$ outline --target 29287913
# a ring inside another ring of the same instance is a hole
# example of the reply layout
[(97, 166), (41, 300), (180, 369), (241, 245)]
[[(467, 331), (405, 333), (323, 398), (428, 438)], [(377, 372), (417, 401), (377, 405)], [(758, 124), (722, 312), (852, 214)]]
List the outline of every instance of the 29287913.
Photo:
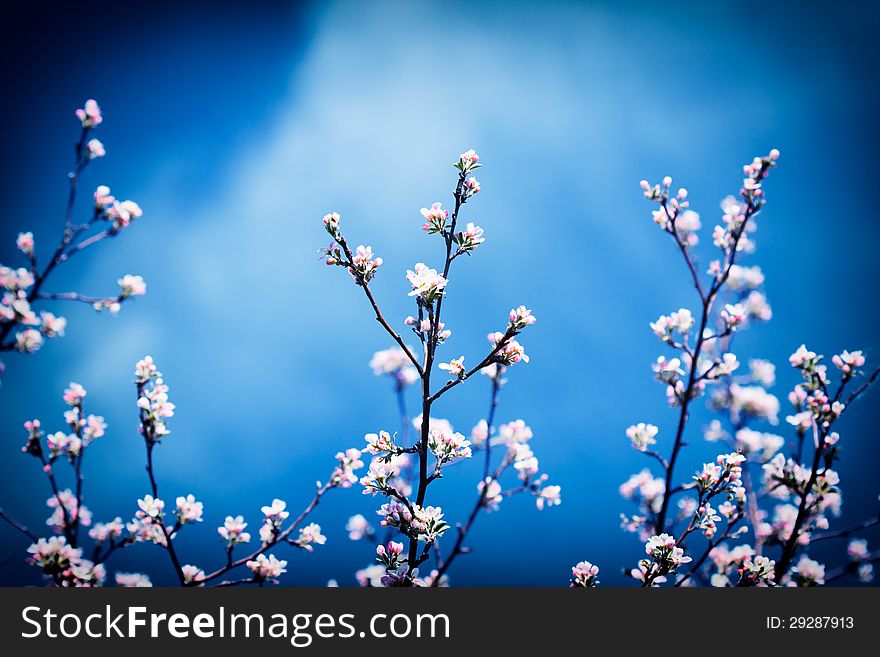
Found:
[(792, 616), (788, 617), (770, 616), (766, 616), (766, 629), (854, 629), (854, 618), (851, 616), (820, 616)]

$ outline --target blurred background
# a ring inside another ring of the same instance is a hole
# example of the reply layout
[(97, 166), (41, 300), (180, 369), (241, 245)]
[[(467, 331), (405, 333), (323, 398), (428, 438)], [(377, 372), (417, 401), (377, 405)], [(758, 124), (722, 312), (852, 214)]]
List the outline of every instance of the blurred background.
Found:
[[(506, 500), (500, 512), (479, 518), (465, 555), (450, 573), (454, 584), (565, 586), (571, 564), (586, 558), (600, 566), (603, 584), (626, 585), (622, 572), (644, 554), (639, 539), (619, 529), (619, 513), (635, 511), (616, 489), (631, 473), (653, 464), (631, 449), (623, 430), (638, 420), (660, 425), (660, 450), (668, 452), (676, 418), (649, 366), (663, 350), (647, 323), (697, 299), (675, 246), (652, 222), (637, 181), (671, 174), (703, 217), (705, 247), (723, 197), (740, 189), (742, 164), (776, 146), (783, 155), (769, 182), (752, 263), (762, 267), (775, 318), (737, 338), (739, 358), (766, 357), (779, 365), (776, 394), (783, 398), (796, 379), (786, 359), (802, 342), (823, 354), (864, 347), (870, 365), (880, 358), (876, 199), (878, 174), (877, 5), (755, 2), (465, 2), (100, 4), (84, 0), (68, 6), (36, 1), (5, 12), (0, 43), (5, 104), (0, 262), (18, 266), (15, 235), (32, 229), (42, 254), (60, 235), (77, 122), (72, 112), (88, 98), (98, 99), (106, 118), (96, 133), (108, 150), (86, 173), (77, 217), (89, 212), (89, 193), (99, 183), (141, 204), (145, 215), (118, 238), (65, 265), (46, 289), (110, 295), (123, 273), (143, 274), (150, 288), (114, 318), (67, 305), (68, 333), (31, 358), (8, 353), (0, 396), (0, 505), (36, 529), (44, 525), (48, 492), (36, 461), (20, 454), (23, 421), (39, 416), (49, 432), (63, 428), (61, 393), (71, 380), (88, 388), (87, 411), (104, 415), (110, 427), (86, 458), (86, 503), (98, 520), (130, 517), (148, 488), (131, 381), (135, 360), (151, 353), (165, 374), (177, 412), (155, 462), (164, 498), (192, 493), (205, 502), (206, 523), (182, 532), (182, 560), (212, 569), (224, 561), (216, 528), (227, 514), (244, 514), (256, 531), (260, 506), (279, 496), (298, 511), (333, 467), (336, 450), (363, 444), (364, 433), (398, 426), (391, 383), (367, 367), (373, 352), (391, 346), (349, 277), (320, 263), (323, 213), (339, 211), (350, 242), (370, 244), (386, 262), (373, 285), (387, 318), (399, 327), (412, 308), (403, 271), (418, 261), (441, 265), (441, 242), (422, 233), (419, 209), (437, 200), (451, 206), (457, 155), (472, 146), (480, 153), (482, 190), (462, 215), (484, 227), (487, 240), (472, 259), (457, 260), (444, 311), (453, 336), (441, 353), (475, 363), (484, 353), (486, 332), (502, 328), (509, 308), (526, 303), (539, 319), (522, 340), (533, 362), (513, 367), (497, 413), (500, 423), (523, 417), (534, 429), (533, 449), (563, 493), (563, 505), (538, 513), (531, 497)], [(373, 517), (376, 502), (355, 488), (328, 495), (314, 514), (329, 540), (313, 554), (288, 551), (287, 585), (354, 584), (354, 571), (373, 562), (372, 547), (349, 541), (343, 526), (353, 512)], [(876, 512), (877, 492), (876, 391), (842, 420), (844, 510), (838, 527)], [(446, 396), (435, 411), (465, 434), (486, 412), (489, 382), (480, 377)], [(454, 468), (429, 491), (453, 521), (463, 520), (474, 501), (477, 463)], [(0, 584), (39, 584), (38, 572), (22, 564), (27, 540), (4, 525), (0, 529)], [(155, 584), (174, 582), (164, 553), (138, 545), (109, 567), (149, 571)], [(682, 480), (718, 451), (698, 436), (709, 414), (697, 412), (678, 472)], [(843, 541), (815, 553), (835, 564), (846, 555)]]

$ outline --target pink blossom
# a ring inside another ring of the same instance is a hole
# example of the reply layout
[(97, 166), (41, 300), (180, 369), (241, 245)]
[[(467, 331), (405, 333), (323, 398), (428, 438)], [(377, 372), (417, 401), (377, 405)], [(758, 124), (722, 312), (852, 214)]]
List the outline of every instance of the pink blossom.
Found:
[(478, 447), (482, 446), (488, 438), (489, 430), (488, 425), (485, 419), (481, 419), (471, 430), (471, 440), (474, 445)]
[(361, 450), (354, 448), (350, 448), (343, 452), (338, 452), (335, 457), (338, 463), (331, 477), (332, 484), (343, 488), (347, 488), (358, 481), (358, 477), (353, 472), (364, 466), (361, 456)]
[[(127, 200), (121, 202), (113, 200), (109, 207), (104, 208), (105, 217), (114, 224), (114, 229), (119, 230), (128, 226), (134, 220), (142, 216), (143, 212), (139, 205), (133, 201)], [(99, 202), (96, 192), (96, 202), (101, 203)]]
[(466, 372), (464, 365), (464, 356), (457, 359), (453, 359), (448, 363), (439, 363), (438, 368), (449, 372), (450, 376), (457, 378), (462, 377)]
[(243, 516), (239, 515), (234, 517), (228, 516), (225, 518), (224, 525), (218, 528), (218, 533), (227, 543), (229, 548), (238, 543), (245, 543), (249, 542), (251, 537), (249, 533), (244, 531), (248, 525), (244, 520)]
[(143, 498), (138, 500), (138, 506), (140, 510), (135, 515), (140, 518), (148, 517), (151, 518), (157, 518), (161, 516), (165, 505), (163, 500), (156, 498), (148, 494)]
[(422, 229), (430, 234), (441, 232), (445, 230), (448, 217), (448, 212), (442, 208), (442, 204), (438, 202), (432, 204), (431, 208), (421, 208), (420, 213), (425, 220)]
[(308, 551), (314, 551), (313, 545), (322, 545), (326, 543), (326, 537), (322, 534), (320, 525), (315, 523), (311, 523), (300, 530), (298, 539), (295, 541), (298, 546)]
[(39, 350), (44, 341), (40, 332), (34, 329), (28, 329), (16, 333), (16, 350), (26, 353), (33, 353)]
[(847, 553), (850, 558), (855, 561), (860, 561), (866, 558), (869, 554), (867, 541), (863, 539), (852, 539), (847, 546)]
[(194, 495), (190, 494), (185, 497), (180, 496), (176, 498), (176, 514), (179, 521), (184, 524), (189, 523), (202, 522), (203, 507), (203, 503), (196, 501)]
[(360, 540), (363, 538), (372, 536), (374, 532), (372, 527), (365, 517), (361, 514), (357, 514), (350, 517), (347, 522), (345, 528), (348, 533), (349, 538), (354, 541)]
[(539, 490), (536, 496), (536, 505), (539, 510), (543, 510), (546, 506), (547, 508), (561, 504), (561, 487), (557, 485), (549, 485)]
[(46, 337), (53, 338), (63, 336), (67, 325), (67, 320), (63, 317), (57, 316), (50, 312), (43, 311), (40, 313), (41, 321), (41, 331)]
[(789, 361), (792, 366), (796, 368), (809, 369), (815, 366), (818, 361), (817, 353), (808, 350), (803, 344), (789, 357)]
[(860, 367), (864, 366), (865, 360), (862, 351), (858, 351), (850, 352), (845, 350), (840, 354), (832, 357), (832, 361), (845, 375), (850, 376)]
[(341, 218), (339, 213), (334, 212), (325, 215), (323, 218), (323, 224), (328, 233), (332, 236), (337, 237)]
[(502, 488), (499, 482), (492, 477), (486, 477), (485, 480), (478, 482), (477, 489), (482, 499), (481, 505), (489, 512), (498, 511), (500, 504), (503, 500), (502, 492)]
[(354, 256), (353, 254), (352, 262), (354, 266), (353, 276), (356, 274), (362, 279), (367, 282), (373, 278), (376, 272), (383, 262), (383, 258), (375, 257), (370, 246), (359, 245), (356, 249)]
[(416, 263), (414, 270), (408, 270), (406, 277), (412, 287), (412, 289), (408, 296), (419, 296), (425, 301), (430, 303), (437, 296), (442, 294), (447, 282), (445, 278), (434, 269), (428, 267), (422, 263)]
[(76, 406), (81, 404), (87, 393), (83, 386), (77, 383), (71, 382), (68, 387), (64, 392), (63, 397), (64, 402), (70, 406)]
[(117, 517), (112, 521), (108, 523), (97, 523), (89, 531), (89, 536), (94, 540), (98, 542), (103, 542), (109, 540), (115, 540), (121, 536), (124, 528), (121, 518)]
[(496, 362), (504, 366), (511, 366), (520, 362), (528, 363), (530, 359), (521, 344), (512, 338), (505, 338), (505, 334), (498, 332), (488, 334), (488, 340), (493, 346), (502, 345), (497, 351), (494, 358)]
[(465, 199), (468, 199), (481, 191), (481, 186), (479, 182), (475, 177), (471, 176), (466, 179), (463, 183), (463, 195)]
[(86, 145), (88, 151), (88, 155), (89, 159), (96, 159), (105, 156), (106, 152), (103, 143), (97, 139), (91, 139)]
[(461, 154), (458, 161), (453, 165), (464, 174), (466, 174), (481, 166), (479, 163), (479, 157), (473, 149), (469, 149), (469, 150)]
[(152, 357), (148, 355), (136, 363), (135, 370), (135, 380), (139, 383), (146, 383), (152, 378), (161, 377), (161, 372), (159, 372), (155, 363)]
[(35, 243), (32, 232), (23, 232), (18, 235), (16, 242), (17, 247), (24, 255), (29, 256), (33, 255), (35, 246)]
[(469, 458), (472, 456), (471, 443), (461, 433), (455, 432), (446, 432), (435, 429), (429, 432), (428, 439), (428, 448), (437, 459), (442, 463), (451, 461), (462, 458)]
[(484, 230), (480, 227), (469, 221), (466, 226), (465, 230), (457, 233), (456, 237), (459, 247), (459, 251), (463, 253), (473, 251), (486, 240), (483, 238)]
[(146, 294), (147, 285), (146, 284), (141, 276), (127, 274), (117, 281), (117, 282), (121, 289), (120, 296), (122, 299), (130, 296), (141, 296)]
[(824, 584), (825, 570), (825, 566), (816, 561), (811, 559), (803, 554), (791, 572), (793, 578), (797, 585), (808, 587)]
[(280, 525), (285, 519), (289, 517), (289, 512), (285, 510), (286, 508), (286, 502), (280, 499), (274, 498), (271, 505), (261, 507), (261, 512), (263, 513), (265, 520), (275, 525)]
[(509, 324), (510, 328), (517, 331), (535, 323), (536, 319), (531, 310), (522, 305), (511, 310), (509, 314)]
[(203, 580), (205, 575), (204, 571), (196, 566), (194, 565), (188, 564), (181, 567), (184, 577), (184, 581), (187, 583)]
[(256, 581), (266, 581), (275, 579), (286, 572), (287, 561), (283, 560), (279, 560), (273, 555), (266, 555), (261, 553), (253, 560), (247, 561), (246, 565), (252, 572)]
[(110, 193), (110, 188), (105, 185), (99, 185), (94, 193), (95, 205), (100, 211), (110, 206), (112, 206), (116, 199)]
[(498, 429), (499, 441), (509, 447), (514, 447), (518, 444), (522, 444), (527, 442), (533, 438), (533, 431), (521, 418), (501, 425)]
[(385, 374), (392, 376), (402, 386), (411, 385), (417, 381), (419, 377), (418, 373), (405, 351), (399, 347), (393, 347), (382, 351), (375, 352), (369, 364), (375, 375), (379, 376)]
[(34, 276), (28, 269), (24, 268), (12, 269), (8, 267), (0, 266), (0, 285), (10, 291), (13, 292), (27, 289), (34, 284)]
[(626, 434), (630, 439), (634, 448), (640, 451), (646, 451), (648, 447), (656, 443), (655, 437), (659, 430), (657, 426), (650, 424), (640, 423), (636, 425), (632, 425), (626, 429)]
[(131, 573), (117, 572), (115, 575), (115, 581), (118, 586), (129, 588), (144, 588), (153, 586), (149, 578), (146, 574), (138, 573)]
[(588, 561), (581, 561), (572, 568), (572, 577), (570, 586), (573, 588), (589, 588), (594, 587), (599, 583), (596, 579), (599, 572), (599, 568)]
[(367, 443), (366, 451), (372, 454), (378, 454), (386, 452), (393, 452), (397, 451), (394, 440), (388, 431), (380, 430), (379, 433), (372, 433), (366, 434), (364, 438)]
[(99, 125), (103, 120), (100, 108), (95, 100), (90, 99), (85, 102), (84, 108), (77, 109), (75, 113), (77, 117), (81, 122), (83, 128), (90, 128)]

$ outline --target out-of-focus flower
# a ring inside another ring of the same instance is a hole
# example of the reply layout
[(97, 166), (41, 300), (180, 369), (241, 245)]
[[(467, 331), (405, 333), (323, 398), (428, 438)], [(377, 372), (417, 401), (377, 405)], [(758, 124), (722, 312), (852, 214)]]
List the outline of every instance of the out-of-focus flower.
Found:
[(75, 113), (77, 117), (81, 122), (83, 128), (90, 128), (99, 125), (103, 120), (100, 108), (95, 100), (89, 98), (85, 103), (83, 108), (77, 109)]
[(32, 256), (35, 248), (35, 241), (32, 232), (23, 232), (18, 235), (16, 242), (16, 246), (25, 256)]
[(374, 532), (372, 527), (366, 518), (361, 514), (357, 514), (350, 517), (347, 522), (345, 528), (348, 532), (348, 535), (351, 540), (355, 541), (372, 536)]
[(640, 451), (646, 451), (648, 447), (656, 443), (655, 437), (659, 431), (658, 427), (652, 424), (638, 423), (627, 428), (626, 434), (630, 439), (634, 448)]
[(543, 510), (546, 506), (547, 508), (561, 504), (561, 487), (557, 485), (548, 485), (538, 491), (536, 495), (536, 505), (538, 510)]
[(121, 289), (120, 296), (122, 299), (130, 296), (141, 296), (146, 294), (146, 284), (141, 276), (128, 274), (117, 281), (117, 282)]
[(149, 578), (146, 574), (138, 573), (131, 573), (117, 572), (115, 575), (115, 581), (118, 586), (129, 588), (140, 588), (151, 587), (153, 586)]
[(88, 151), (88, 155), (89, 159), (94, 159), (102, 157), (106, 154), (105, 148), (102, 142), (97, 139), (92, 139), (85, 145)]

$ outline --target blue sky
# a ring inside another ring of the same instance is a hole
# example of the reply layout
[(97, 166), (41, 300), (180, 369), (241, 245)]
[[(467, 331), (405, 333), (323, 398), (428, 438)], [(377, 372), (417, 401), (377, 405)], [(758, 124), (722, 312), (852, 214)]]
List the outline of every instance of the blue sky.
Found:
[[(316, 250), (327, 243), (319, 219), (327, 211), (340, 211), (350, 242), (370, 244), (386, 262), (374, 285), (386, 315), (397, 323), (412, 311), (403, 272), (417, 261), (439, 264), (440, 244), (421, 233), (418, 209), (435, 201), (451, 203), (454, 158), (470, 146), (481, 154), (483, 190), (464, 215), (485, 228), (487, 241), (473, 258), (457, 261), (444, 310), (454, 335), (444, 353), (476, 363), (487, 331), (501, 327), (510, 307), (525, 303), (540, 319), (522, 340), (533, 362), (513, 369), (499, 409), (500, 421), (523, 418), (535, 429), (534, 450), (565, 496), (562, 506), (539, 514), (527, 498), (477, 522), (471, 555), (459, 560), (452, 580), (473, 584), (564, 584), (571, 564), (585, 558), (601, 565), (603, 583), (623, 584), (620, 570), (638, 560), (642, 545), (618, 529), (618, 514), (631, 509), (617, 494), (617, 485), (648, 463), (630, 449), (623, 429), (637, 420), (658, 423), (665, 450), (675, 421), (648, 366), (663, 351), (646, 325), (661, 313), (695, 302), (673, 244), (654, 227), (637, 181), (673, 175), (710, 228), (719, 219), (719, 200), (739, 188), (741, 164), (775, 146), (783, 155), (767, 186), (769, 203), (760, 220), (757, 255), (776, 317), (739, 339), (739, 357), (766, 357), (780, 365), (779, 395), (796, 380), (782, 365), (800, 342), (829, 355), (843, 348), (866, 348), (870, 364), (877, 357), (878, 223), (873, 219), (878, 97), (871, 76), (877, 10), (866, 5), (832, 16), (808, 3), (794, 15), (765, 3), (668, 3), (661, 14), (654, 3), (323, 3), (312, 7), (260, 2), (247, 9), (195, 3), (171, 17), (136, 9), (20, 17), (8, 36), (2, 81), (16, 92), (15, 128), (2, 143), (5, 166), (0, 261), (10, 263), (18, 230), (33, 229), (39, 245), (54, 241), (61, 223), (75, 107), (95, 96), (107, 116), (99, 130), (109, 155), (86, 174), (85, 189), (101, 183), (141, 204), (146, 214), (129, 232), (69, 266), (51, 287), (102, 293), (126, 272), (144, 275), (150, 292), (113, 319), (68, 307), (69, 333), (32, 358), (10, 356), (0, 395), (0, 449), (5, 450), (0, 501), (33, 526), (42, 523), (45, 492), (36, 467), (19, 454), (22, 420), (39, 416), (48, 427), (61, 426), (61, 391), (71, 379), (86, 385), (90, 411), (105, 414), (111, 429), (88, 454), (87, 504), (100, 518), (129, 515), (147, 488), (130, 381), (133, 362), (150, 352), (165, 373), (178, 413), (156, 459), (164, 496), (192, 493), (206, 502), (207, 523), (182, 539), (182, 549), (208, 566), (222, 559), (214, 528), (227, 513), (250, 515), (276, 496), (304, 506), (316, 478), (325, 478), (337, 449), (360, 444), (364, 433), (396, 424), (391, 388), (366, 367), (372, 352), (389, 346), (361, 294), (342, 273), (321, 266)], [(293, 554), (287, 583), (353, 582), (353, 571), (371, 562), (368, 546), (348, 542), (342, 525), (349, 514), (373, 509), (355, 490), (329, 496), (316, 513), (330, 540), (316, 555)], [(845, 522), (872, 512), (878, 495), (871, 470), (879, 456), (868, 401), (843, 422)], [(485, 413), (488, 385), (480, 379), (451, 392), (436, 411), (465, 432)], [(431, 491), (454, 519), (462, 518), (472, 499), (478, 469), (462, 467)], [(157, 582), (170, 582), (167, 565), (148, 549), (136, 548), (126, 568), (150, 568)], [(694, 433), (680, 476), (713, 454)], [(96, 24), (102, 35), (124, 34), (126, 46), (109, 52), (100, 39), (82, 39)], [(5, 583), (28, 582), (15, 556), (1, 567)], [(0, 528), (3, 556), (24, 547), (19, 536)]]

